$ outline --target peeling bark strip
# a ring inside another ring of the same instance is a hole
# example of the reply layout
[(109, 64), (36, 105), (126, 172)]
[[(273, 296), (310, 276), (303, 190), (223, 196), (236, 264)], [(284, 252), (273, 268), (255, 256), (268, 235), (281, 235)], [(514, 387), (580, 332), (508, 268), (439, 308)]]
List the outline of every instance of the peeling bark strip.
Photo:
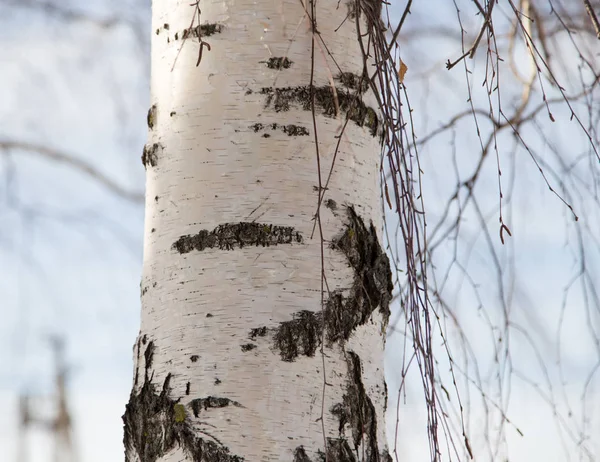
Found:
[[(300, 355), (313, 356), (321, 343), (321, 335), (324, 318), (326, 339), (329, 344), (346, 341), (357, 327), (366, 323), (377, 306), (383, 316), (383, 330), (387, 327), (390, 312), (389, 308), (393, 286), (389, 260), (379, 243), (373, 223), (367, 228), (362, 220), (351, 207), (347, 207), (348, 224), (340, 235), (332, 240), (331, 247), (343, 253), (346, 257), (349, 264), (354, 270), (353, 284), (349, 291), (338, 290), (332, 291), (322, 311), (302, 311), (295, 313), (292, 320), (283, 322), (275, 330), (273, 337), (273, 347), (278, 351), (284, 361), (293, 361)], [(255, 339), (257, 335), (254, 328), (249, 335), (251, 339)]]
[(151, 145), (149, 144), (145, 144), (141, 158), (143, 164), (147, 169), (148, 165), (156, 167), (158, 160), (159, 154), (162, 153), (163, 147), (159, 143), (155, 143)]
[[(152, 377), (149, 372), (155, 347), (151, 340), (144, 354), (146, 359), (145, 381), (139, 392), (135, 394), (135, 389), (131, 392), (129, 402), (126, 406), (126, 410), (122, 418), (124, 423), (124, 444), (126, 451), (126, 462), (131, 462), (130, 454), (134, 452), (140, 462), (155, 462), (177, 446), (185, 451), (194, 462), (243, 462), (244, 458), (231, 454), (227, 448), (213, 441), (209, 441), (197, 436), (192, 424), (186, 412), (185, 407), (177, 400), (169, 399), (171, 374), (167, 375), (163, 383), (162, 389), (159, 393), (156, 386), (152, 383)], [(198, 413), (201, 406), (205, 409), (211, 407), (222, 407), (232, 404), (240, 407), (240, 403), (223, 398), (209, 397), (191, 401), (198, 402)]]
[(302, 235), (292, 227), (279, 226), (275, 225), (250, 222), (243, 222), (239, 223), (231, 223), (220, 225), (212, 231), (202, 230), (197, 235), (188, 235), (182, 236), (171, 246), (181, 254), (188, 253), (193, 250), (203, 251), (208, 248), (217, 248), (223, 250), (231, 250), (237, 247), (242, 248), (245, 246), (266, 246), (296, 243), (302, 243), (303, 239)]
[[(267, 95), (265, 107), (271, 107), (277, 112), (289, 110), (291, 105), (298, 106), (307, 111), (311, 109), (311, 86), (300, 86), (298, 87), (292, 87), (278, 88), (266, 87), (261, 89), (260, 94)], [(359, 95), (352, 94), (345, 89), (336, 87), (337, 96), (340, 110), (347, 114), (347, 117), (361, 127), (365, 126), (369, 128), (372, 136), (376, 136), (379, 123), (378, 117), (375, 110), (365, 105)], [(336, 106), (332, 89), (330, 86), (314, 87), (315, 105), (321, 112), (324, 116), (333, 117), (336, 115)]]

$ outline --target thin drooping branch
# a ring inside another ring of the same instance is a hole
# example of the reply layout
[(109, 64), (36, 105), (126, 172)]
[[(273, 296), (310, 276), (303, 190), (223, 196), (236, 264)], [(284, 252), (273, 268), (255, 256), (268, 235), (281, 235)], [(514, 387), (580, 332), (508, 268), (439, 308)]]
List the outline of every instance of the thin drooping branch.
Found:
[(591, 20), (597, 36), (599, 40), (600, 38), (600, 24), (598, 19), (593, 9), (589, 0), (583, 0), (584, 5), (587, 13)]
[(111, 192), (129, 201), (136, 203), (144, 203), (144, 192), (129, 190), (119, 184), (103, 173), (94, 166), (78, 157), (43, 145), (20, 141), (6, 139), (0, 141), (0, 151), (17, 151), (26, 154), (32, 154), (41, 156), (55, 162), (63, 163), (76, 170), (88, 176)]

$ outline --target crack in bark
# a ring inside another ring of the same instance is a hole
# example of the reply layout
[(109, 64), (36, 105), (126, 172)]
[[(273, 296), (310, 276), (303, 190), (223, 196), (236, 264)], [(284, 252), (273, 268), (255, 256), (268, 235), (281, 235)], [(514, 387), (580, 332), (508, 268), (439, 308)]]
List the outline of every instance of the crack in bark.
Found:
[(202, 230), (198, 233), (194, 235), (185, 235), (180, 237), (172, 246), (175, 250), (182, 254), (188, 253), (193, 250), (204, 251), (205, 249), (216, 248), (223, 250), (231, 250), (237, 247), (242, 248), (246, 246), (266, 246), (297, 243), (302, 243), (303, 239), (302, 235), (292, 227), (281, 226), (251, 222), (243, 222), (239, 223), (229, 223), (220, 225), (212, 231)]

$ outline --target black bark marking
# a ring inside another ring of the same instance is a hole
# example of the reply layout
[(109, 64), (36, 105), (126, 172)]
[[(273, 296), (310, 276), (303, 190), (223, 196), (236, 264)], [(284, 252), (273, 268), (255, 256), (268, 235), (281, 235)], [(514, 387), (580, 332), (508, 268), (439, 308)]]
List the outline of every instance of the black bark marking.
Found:
[(337, 204), (335, 200), (331, 199), (327, 199), (324, 201), (324, 205), (328, 208), (333, 211), (336, 211), (337, 209)]
[(300, 355), (312, 357), (315, 353), (317, 348), (320, 344), (320, 339), (322, 327), (321, 314), (305, 310), (294, 314), (291, 321), (282, 322), (275, 332), (273, 340), (274, 349), (278, 350), (283, 361), (290, 362)]
[(293, 462), (311, 462), (310, 458), (307, 455), (305, 450), (303, 446), (298, 446), (294, 451), (294, 457)]
[(345, 296), (341, 291), (334, 291), (328, 300), (325, 311), (325, 321), (329, 341), (347, 340), (354, 329), (358, 326), (366, 323), (374, 310), (378, 307), (383, 317), (383, 329), (387, 327), (390, 313), (389, 306), (392, 296), (393, 286), (389, 260), (379, 243), (374, 225), (370, 224), (369, 229), (365, 226), (364, 222), (356, 213), (352, 207), (348, 207), (347, 212), (349, 221), (347, 227), (341, 235), (333, 240), (331, 246), (340, 251), (346, 256), (349, 264), (354, 270), (354, 281), (349, 296)]
[[(244, 462), (243, 458), (230, 453), (227, 448), (213, 441), (208, 441), (198, 436), (186, 414), (184, 406), (176, 400), (170, 398), (170, 382), (172, 377), (170, 373), (165, 377), (160, 393), (152, 381), (152, 377), (149, 373), (155, 348), (154, 342), (151, 340), (144, 354), (146, 359), (145, 381), (138, 393), (132, 390), (125, 412), (122, 417), (124, 424), (124, 445), (126, 449), (126, 462), (134, 460), (130, 456), (131, 451), (136, 454), (135, 460), (143, 462), (155, 462), (177, 446), (181, 447), (193, 462)], [(218, 404), (224, 398), (210, 398), (207, 407), (223, 407)], [(240, 404), (233, 401), (229, 401), (236, 405)]]
[(196, 362), (198, 361), (199, 357), (198, 355), (191, 355), (190, 358), (191, 362), (195, 363)]
[[(350, 446), (345, 438), (327, 438), (327, 449), (326, 454), (321, 450), (317, 450), (317, 462), (356, 462), (363, 459), (355, 457), (355, 456)], [(307, 454), (303, 446), (299, 446), (294, 451), (294, 457), (293, 462), (313, 462)]]
[(323, 457), (322, 453), (320, 454), (323, 461), (332, 462), (355, 462), (359, 460), (362, 462), (371, 462), (371, 459), (365, 459), (364, 461), (359, 458), (355, 457), (351, 448), (346, 439), (342, 438), (327, 438), (327, 457)]
[(280, 226), (269, 224), (265, 224), (250, 222), (242, 222), (240, 223), (229, 223), (219, 226), (211, 231), (205, 230), (201, 230), (198, 234), (181, 236), (173, 245), (172, 248), (182, 254), (195, 250), (202, 251), (209, 248), (217, 248), (223, 250), (231, 250), (237, 247), (242, 248), (245, 246), (266, 246), (297, 243), (303, 243), (302, 235), (292, 227)]
[[(250, 126), (250, 128), (255, 133), (265, 130), (270, 130), (272, 131), (279, 130), (288, 135), (289, 136), (308, 136), (310, 133), (308, 129), (302, 126), (294, 124), (280, 125), (276, 123), (265, 125), (261, 123), (256, 123)], [(267, 138), (271, 136), (269, 133), (265, 133), (261, 136)]]
[(254, 344), (248, 343), (249, 344), (245, 344), (241, 345), (241, 349), (243, 352), (247, 352), (252, 350), (258, 347)]
[[(153, 361), (154, 357), (155, 346), (153, 341), (150, 341), (147, 346), (144, 355), (145, 359), (145, 363), (146, 375), (148, 371), (152, 366)], [(146, 377), (147, 379), (147, 374)]]
[[(200, 38), (204, 37), (208, 37), (216, 34), (221, 33), (224, 27), (222, 24), (212, 23), (207, 23), (205, 24), (182, 30), (182, 41), (190, 37)], [(175, 39), (179, 39), (177, 33)]]
[(147, 115), (147, 123), (150, 130), (154, 128), (156, 120), (157, 110), (157, 106), (158, 105), (154, 104), (149, 108)]
[[(260, 93), (266, 96), (265, 108), (271, 107), (275, 112), (288, 111), (291, 106), (297, 106), (304, 110), (311, 110), (311, 86), (306, 86), (277, 88), (268, 87), (262, 88)], [(372, 108), (365, 105), (359, 95), (353, 94), (343, 88), (336, 88), (340, 110), (346, 113), (347, 117), (359, 126), (369, 128), (372, 136), (376, 136), (378, 132), (379, 120), (376, 111)], [(315, 107), (325, 116), (333, 118), (336, 114), (336, 107), (333, 92), (330, 86), (314, 87)]]
[(191, 382), (188, 381), (186, 384), (186, 388), (185, 393), (187, 395), (191, 394), (190, 393)]
[(347, 423), (351, 428), (354, 447), (357, 455), (361, 441), (364, 446), (365, 462), (380, 462), (377, 439), (377, 418), (374, 406), (365, 389), (362, 380), (362, 369), (360, 359), (356, 353), (347, 351), (348, 380), (346, 390), (342, 402), (333, 406), (329, 411), (339, 418), (339, 432), (342, 436)]
[(283, 127), (283, 132), (289, 136), (305, 136), (309, 135), (309, 130), (304, 127), (297, 125), (291, 124), (287, 125)]
[(147, 169), (148, 165), (155, 167), (157, 166), (159, 154), (162, 153), (163, 147), (159, 143), (155, 143), (151, 145), (149, 144), (145, 144), (141, 158), (143, 164)]
[[(155, 386), (148, 377), (148, 367), (146, 367), (146, 379), (139, 394), (131, 393), (129, 402), (126, 406), (126, 410), (123, 416), (124, 426), (124, 444), (127, 451), (134, 449), (142, 462), (154, 462), (176, 445), (176, 433), (181, 430), (182, 423), (175, 422), (175, 415), (174, 406), (177, 402), (168, 398), (171, 375), (167, 375), (164, 381), (162, 389), (158, 394)], [(126, 462), (130, 457), (126, 456)]]
[(293, 62), (286, 57), (272, 57), (265, 61), (261, 61), (261, 63), (265, 63), (269, 69), (274, 69), (280, 70), (283, 69), (289, 69), (293, 63)]
[(231, 405), (238, 407), (243, 407), (239, 402), (226, 398), (210, 396), (206, 398), (201, 398), (193, 399), (190, 403), (193, 413), (195, 417), (199, 417), (201, 411), (204, 410), (205, 411), (212, 408), (222, 408)]
[(354, 272), (353, 284), (349, 290), (336, 290), (332, 291), (322, 311), (301, 311), (294, 314), (292, 320), (280, 323), (273, 331), (273, 348), (278, 350), (283, 361), (293, 361), (300, 355), (313, 356), (320, 345), (324, 320), (326, 340), (330, 346), (335, 342), (345, 342), (356, 328), (367, 323), (373, 312), (377, 307), (383, 316), (382, 329), (386, 329), (389, 318), (389, 304), (391, 300), (393, 286), (389, 260), (379, 243), (373, 223), (367, 228), (362, 220), (351, 207), (346, 207), (348, 220), (345, 229), (332, 240), (331, 247), (343, 253)]
[(365, 93), (369, 87), (369, 78), (366, 74), (361, 81), (361, 76), (350, 72), (342, 72), (334, 78), (339, 81), (343, 86), (351, 90), (356, 90), (360, 89), (360, 93)]
[(253, 340), (254, 340), (258, 337), (263, 337), (267, 335), (268, 330), (266, 326), (263, 326), (258, 328), (254, 328), (250, 330), (249, 338)]

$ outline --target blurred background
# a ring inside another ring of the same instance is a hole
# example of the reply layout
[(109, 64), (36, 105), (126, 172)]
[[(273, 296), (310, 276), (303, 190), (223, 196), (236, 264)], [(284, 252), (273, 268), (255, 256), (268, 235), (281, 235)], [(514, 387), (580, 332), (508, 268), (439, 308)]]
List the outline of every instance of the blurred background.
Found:
[(142, 257), (144, 170), (139, 157), (146, 139), (146, 114), (149, 104), (149, 73), (150, 1), (1, 1), (0, 8), (0, 236), (0, 460), (10, 462), (123, 461), (121, 414), (128, 399), (132, 376), (132, 346), (139, 328), (139, 286)]
[[(515, 31), (511, 2), (498, 2), (494, 38), (484, 37), (475, 57), (446, 70), (446, 62), (458, 59), (478, 35), (482, 21), (472, 0), (415, 2), (400, 37), (402, 59), (408, 67), (405, 80), (420, 157), (432, 266), (430, 277), (431, 297), (439, 303), (434, 343), (439, 360), (440, 388), (449, 392), (442, 412), (456, 417), (457, 427), (446, 431), (466, 432), (477, 460), (545, 461), (600, 460), (600, 400), (598, 371), (600, 364), (600, 240), (598, 138), (600, 111), (598, 96), (600, 45), (582, 1), (516, 2), (543, 26), (526, 30), (540, 46), (538, 73), (522, 31)], [(130, 391), (132, 376), (132, 346), (139, 329), (139, 284), (142, 259), (144, 170), (139, 157), (146, 139), (149, 98), (151, 17), (149, 0), (0, 0), (0, 425), (0, 460), (13, 462), (91, 462), (123, 460), (121, 416)], [(387, 371), (390, 396), (387, 431), (401, 461), (429, 461), (425, 408), (418, 367), (410, 369), (411, 341), (401, 303), (395, 304), (387, 347)], [(389, 251), (402, 263), (400, 234), (394, 232), (394, 214), (387, 211)], [(389, 7), (393, 24), (401, 17), (407, 2), (402, 0)], [(512, 234), (502, 245), (498, 232), (500, 215)], [(496, 52), (488, 43), (496, 43), (503, 62), (489, 58)], [(600, 15), (600, 1), (589, 3)], [(460, 401), (452, 390), (455, 384), (461, 390)], [(573, 96), (568, 106), (563, 95)], [(455, 455), (467, 456), (463, 447)]]

